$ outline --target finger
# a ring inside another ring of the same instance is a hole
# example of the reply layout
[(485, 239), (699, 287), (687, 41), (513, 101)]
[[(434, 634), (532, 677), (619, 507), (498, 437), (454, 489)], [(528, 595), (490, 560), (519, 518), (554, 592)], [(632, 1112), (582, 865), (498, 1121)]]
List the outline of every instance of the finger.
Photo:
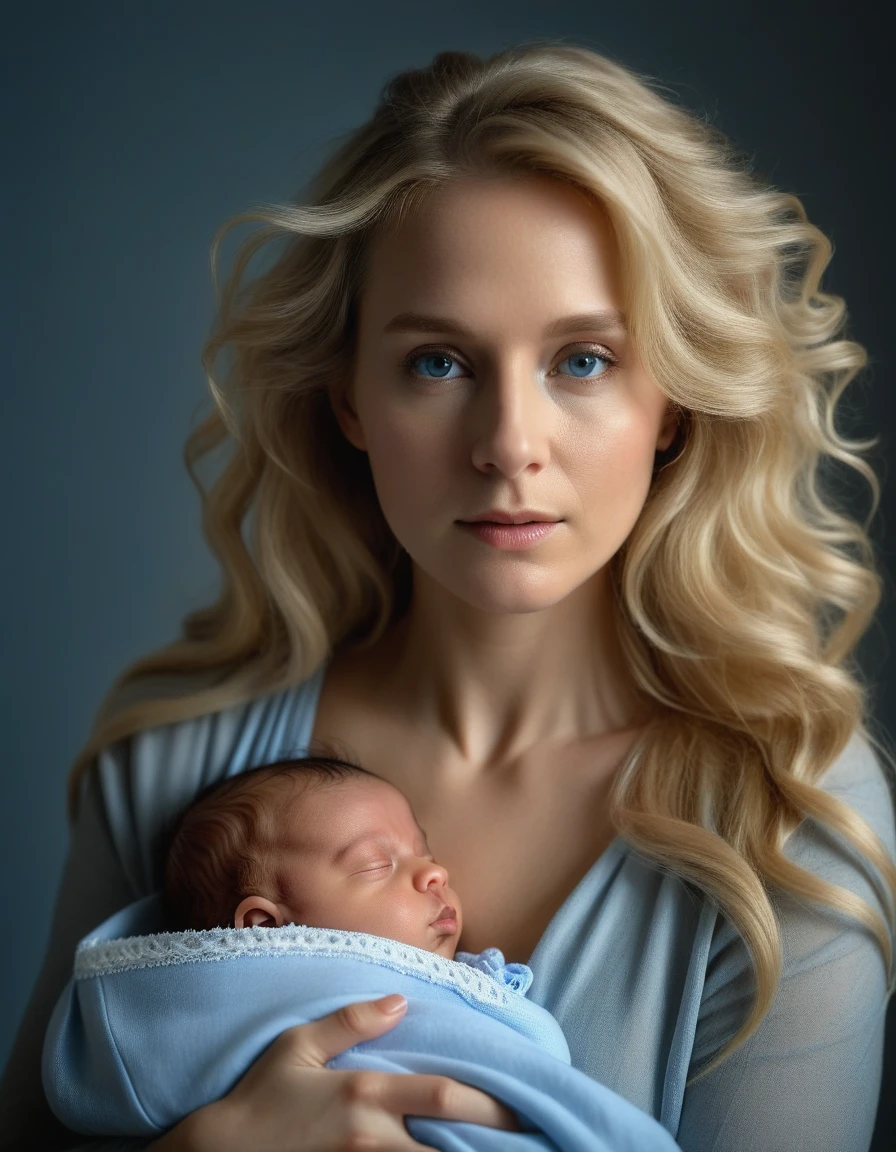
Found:
[(446, 1076), (419, 1074), (396, 1074), (362, 1070), (354, 1073), (348, 1095), (354, 1101), (381, 1107), (397, 1115), (411, 1115), (468, 1122), (505, 1130), (516, 1131), (522, 1130), (515, 1112), (483, 1091)]
[(342, 1134), (346, 1147), (380, 1149), (386, 1152), (433, 1152), (432, 1146), (421, 1144), (413, 1138), (402, 1114), (394, 1114), (384, 1106), (388, 1082), (408, 1076), (369, 1070), (354, 1072), (330, 1072), (331, 1077), (342, 1078), (340, 1112), (346, 1126)]
[(377, 1111), (369, 1126), (365, 1126), (362, 1130), (368, 1144), (356, 1137), (354, 1143), (350, 1138), (350, 1145), (354, 1147), (366, 1146), (380, 1148), (389, 1152), (433, 1152), (433, 1146), (422, 1144), (415, 1140), (406, 1126), (403, 1117)]
[[(507, 1106), (483, 1091), (449, 1077), (437, 1076), (421, 1076), (412, 1079), (422, 1079), (426, 1082), (416, 1098), (422, 1094), (424, 1104), (428, 1107), (432, 1104), (437, 1111), (416, 1114), (434, 1115), (440, 1118), (470, 1122), (498, 1129), (517, 1131), (521, 1130), (516, 1114)], [(411, 1108), (405, 1108), (405, 1114), (411, 1114)]]
[(403, 997), (392, 995), (378, 1000), (357, 1002), (344, 1006), (335, 1012), (314, 1021), (287, 1030), (280, 1036), (284, 1043), (292, 1047), (296, 1064), (313, 1067), (324, 1067), (330, 1059), (362, 1041), (379, 1036), (398, 1024), (407, 1011), (407, 1000)]

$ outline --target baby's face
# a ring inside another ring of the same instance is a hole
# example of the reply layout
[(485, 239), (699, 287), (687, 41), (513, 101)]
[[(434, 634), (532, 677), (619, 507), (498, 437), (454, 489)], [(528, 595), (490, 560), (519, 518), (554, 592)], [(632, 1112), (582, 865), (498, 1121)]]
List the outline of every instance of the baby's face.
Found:
[(290, 896), (287, 904), (279, 905), (250, 896), (241, 902), (234, 919), (235, 926), (295, 924), (362, 932), (389, 938), (453, 959), (462, 927), (461, 904), (449, 886), (447, 871), (435, 862), (405, 795), (381, 779), (356, 777), (307, 789), (296, 803), (297, 835), (281, 859), (281, 873), (286, 879)]

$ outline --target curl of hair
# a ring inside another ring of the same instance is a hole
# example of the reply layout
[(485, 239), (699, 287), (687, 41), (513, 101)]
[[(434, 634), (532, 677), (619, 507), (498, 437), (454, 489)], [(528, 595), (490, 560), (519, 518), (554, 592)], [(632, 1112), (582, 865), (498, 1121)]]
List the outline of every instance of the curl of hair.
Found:
[[(842, 510), (823, 482), (821, 467), (834, 459), (865, 478), (878, 506), (879, 482), (861, 453), (877, 443), (846, 440), (833, 426), (837, 399), (868, 359), (863, 348), (845, 336), (845, 302), (820, 287), (833, 248), (797, 199), (762, 182), (718, 130), (676, 102), (658, 83), (586, 48), (537, 40), (485, 58), (449, 51), (389, 81), (371, 118), (335, 148), (300, 203), (262, 206), (225, 224), (212, 242), (212, 275), (223, 235), (242, 222), (262, 223), (237, 252), (202, 359), (216, 407), (187, 440), (186, 463), (202, 500), (205, 537), (222, 566), (223, 586), (216, 602), (185, 617), (182, 638), (127, 668), (110, 693), (70, 777), (72, 811), (79, 777), (101, 747), (148, 727), (183, 720), (302, 682), (339, 646), (372, 644), (407, 607), (411, 568), (380, 511), (366, 456), (343, 438), (328, 402), (328, 388), (351, 374), (367, 240), (450, 180), (538, 173), (574, 184), (608, 211), (622, 256), (623, 308), (642, 363), (681, 417), (677, 444), (657, 465), (645, 506), (629, 538), (611, 562), (619, 638), (633, 678), (656, 716), (617, 774), (612, 801), (615, 826), (644, 856), (696, 886), (729, 917), (749, 948), (756, 975), (756, 999), (742, 1027), (701, 1076), (752, 1035), (771, 1004), (782, 972), (780, 933), (768, 889), (775, 887), (855, 916), (875, 934), (892, 981), (896, 873), (880, 840), (855, 812), (817, 784), (856, 731), (880, 748), (866, 725), (868, 694), (851, 654), (875, 614), (883, 583), (866, 529)], [(787, 838), (806, 816), (824, 822), (872, 864), (888, 922), (856, 896), (790, 863), (781, 852)], [(244, 283), (248, 261), (270, 242), (283, 242), (270, 268)], [(226, 445), (229, 454), (207, 491), (198, 477), (197, 463)], [(216, 367), (225, 348), (232, 360), (223, 377)]]
[(283, 854), (295, 841), (301, 812), (296, 810), (308, 787), (342, 781), (358, 775), (375, 775), (357, 765), (335, 757), (317, 756), (281, 760), (214, 782), (202, 790), (186, 810), (178, 815), (162, 837), (163, 891), (170, 931), (199, 930), (233, 926), (233, 912), (244, 898), (255, 894), (282, 905), (294, 901), (302, 882), (285, 869)]

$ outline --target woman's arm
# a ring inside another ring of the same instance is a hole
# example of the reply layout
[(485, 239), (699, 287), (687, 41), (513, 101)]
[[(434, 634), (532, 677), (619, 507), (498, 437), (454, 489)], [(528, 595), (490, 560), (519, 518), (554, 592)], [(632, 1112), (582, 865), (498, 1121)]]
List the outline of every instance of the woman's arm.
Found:
[[(775, 901), (782, 932), (784, 971), (777, 997), (757, 1032), (713, 1072), (686, 1090), (677, 1140), (684, 1152), (744, 1152), (748, 1149), (810, 1148), (815, 1152), (867, 1152), (872, 1137), (881, 1082), (887, 983), (882, 952), (870, 932), (851, 918), (780, 894)], [(706, 1065), (741, 1024), (751, 1004), (754, 986), (747, 950), (730, 924), (721, 919), (714, 937), (689, 1075)], [(861, 862), (844, 843), (813, 821), (806, 820), (789, 841), (784, 854), (804, 868), (859, 895), (880, 913), (884, 910)], [(867, 744), (861, 756), (844, 757), (841, 780), (824, 785), (867, 818), (895, 858), (896, 844), (889, 788)]]
[(54, 1006), (72, 972), (75, 947), (79, 940), (107, 917), (139, 895), (128, 880), (110, 834), (95, 774), (90, 772), (83, 787), (78, 815), (71, 831), (69, 850), (56, 900), (44, 962), (18, 1030), (10, 1057), (0, 1083), (0, 1149), (39, 1149), (44, 1152), (54, 1149), (101, 1150), (111, 1152), (147, 1148), (148, 1139), (96, 1139), (73, 1133), (56, 1120), (46, 1103), (41, 1080), (41, 1057), (44, 1035)]
[(384, 1139), (383, 1147), (425, 1149), (410, 1137), (401, 1117), (408, 1113), (520, 1131), (515, 1117), (506, 1107), (479, 1090), (444, 1076), (332, 1071), (324, 1068), (327, 1051), (335, 1054), (394, 1025), (398, 1018), (384, 1019), (373, 1004), (364, 1002), (286, 1032), (260, 1057), (234, 1089), (220, 1101), (194, 1113), (163, 1137), (89, 1137), (70, 1131), (52, 1115), (44, 1095), (41, 1074), (43, 1040), (52, 1011), (72, 971), (76, 944), (110, 915), (151, 890), (155, 871), (151, 844), (161, 821), (198, 790), (197, 775), (221, 774), (238, 755), (241, 765), (268, 754), (265, 740), (277, 749), (283, 741), (280, 727), (269, 723), (255, 741), (232, 739), (248, 730), (229, 714), (142, 735), (139, 745), (130, 740), (101, 753), (99, 771), (91, 771), (84, 787), (57, 898), (45, 960), (0, 1084), (0, 1151), (129, 1152), (154, 1148), (183, 1152), (261, 1149), (258, 1116), (265, 1115), (266, 1146), (272, 1150), (350, 1147), (374, 1134)]

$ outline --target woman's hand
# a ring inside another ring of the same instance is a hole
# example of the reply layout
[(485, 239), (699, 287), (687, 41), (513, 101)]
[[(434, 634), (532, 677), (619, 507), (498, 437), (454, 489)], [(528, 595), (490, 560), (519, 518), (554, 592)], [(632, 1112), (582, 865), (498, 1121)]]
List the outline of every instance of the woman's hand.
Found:
[(406, 1115), (465, 1121), (512, 1131), (521, 1130), (513, 1112), (480, 1090), (440, 1075), (387, 1073), (371, 1070), (344, 1071), (325, 1068), (327, 1061), (352, 1046), (385, 1033), (401, 1020), (408, 1006), (403, 997), (392, 996), (379, 1000), (351, 1004), (321, 1019), (283, 1031), (226, 1096), (194, 1112), (148, 1148), (156, 1152), (291, 1152), (350, 1152), (354, 1149), (388, 1152), (420, 1152), (431, 1148), (412, 1139), (402, 1119)]

